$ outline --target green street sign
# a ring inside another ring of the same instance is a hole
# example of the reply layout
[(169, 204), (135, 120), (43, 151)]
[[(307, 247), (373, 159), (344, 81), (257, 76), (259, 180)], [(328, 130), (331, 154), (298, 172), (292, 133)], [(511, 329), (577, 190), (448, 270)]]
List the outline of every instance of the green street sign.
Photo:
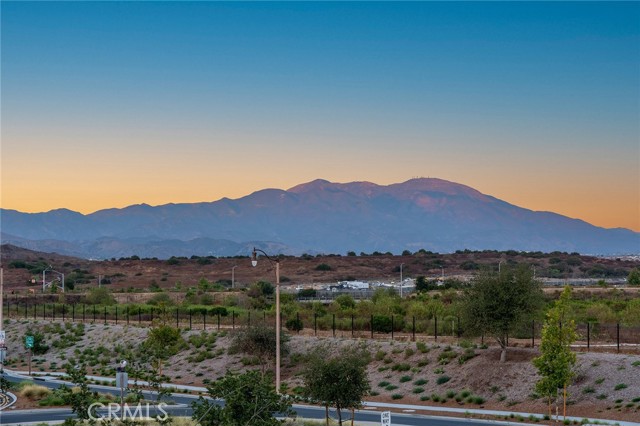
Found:
[(34, 336), (26, 336), (25, 339), (25, 344), (26, 348), (30, 349), (33, 348), (34, 344)]

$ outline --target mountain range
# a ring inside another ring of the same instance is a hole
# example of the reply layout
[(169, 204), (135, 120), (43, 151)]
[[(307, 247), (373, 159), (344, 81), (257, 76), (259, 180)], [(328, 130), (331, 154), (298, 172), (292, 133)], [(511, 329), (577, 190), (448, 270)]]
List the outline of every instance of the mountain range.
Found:
[(640, 234), (627, 229), (607, 229), (554, 213), (528, 210), (487, 195), (467, 186), (435, 178), (419, 178), (396, 184), (380, 185), (368, 182), (334, 183), (323, 180), (315, 180), (286, 190), (264, 189), (238, 199), (223, 198), (213, 202), (170, 204), (155, 206), (143, 204), (117, 209), (105, 209), (86, 215), (66, 209), (58, 209), (43, 213), (27, 213), (0, 208), (0, 223), (3, 242), (30, 249), (95, 259), (133, 256), (167, 258), (171, 256), (211, 255), (218, 256), (247, 255), (255, 245), (270, 253), (299, 254), (303, 253), (390, 252), (415, 251), (422, 249), (440, 252), (450, 252), (460, 249), (483, 250), (562, 251), (598, 254), (640, 253)]

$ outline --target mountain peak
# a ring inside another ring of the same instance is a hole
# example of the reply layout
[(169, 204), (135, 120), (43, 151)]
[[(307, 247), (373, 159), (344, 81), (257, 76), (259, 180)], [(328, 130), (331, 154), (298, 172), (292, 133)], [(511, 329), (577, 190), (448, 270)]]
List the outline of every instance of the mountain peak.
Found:
[(302, 193), (317, 190), (321, 190), (326, 189), (326, 187), (334, 185), (334, 184), (327, 180), (321, 179), (316, 179), (306, 183), (300, 184), (288, 189), (287, 192)]

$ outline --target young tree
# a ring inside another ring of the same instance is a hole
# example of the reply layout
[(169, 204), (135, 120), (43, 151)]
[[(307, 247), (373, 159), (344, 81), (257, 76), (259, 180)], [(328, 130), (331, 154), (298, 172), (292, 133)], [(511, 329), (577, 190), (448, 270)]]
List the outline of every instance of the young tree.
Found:
[(343, 424), (341, 409), (355, 409), (360, 407), (362, 398), (371, 390), (366, 368), (370, 358), (369, 352), (363, 346), (357, 347), (344, 348), (338, 353), (334, 355), (326, 345), (315, 350), (311, 355), (303, 374), (306, 395), (326, 407), (328, 425), (328, 406), (335, 406), (337, 410), (339, 425)]
[(529, 320), (542, 306), (542, 292), (540, 283), (534, 279), (531, 268), (525, 265), (514, 268), (507, 266), (501, 268), (499, 272), (484, 270), (474, 278), (464, 297), (462, 305), (462, 314), (466, 328), (471, 332), (482, 333), (493, 336), (502, 349), (500, 362), (506, 362), (508, 336), (524, 321)]
[(86, 377), (86, 368), (84, 364), (74, 365), (72, 359), (66, 366), (66, 372), (71, 382), (75, 385), (73, 389), (66, 387), (63, 388), (64, 394), (64, 399), (66, 404), (70, 405), (73, 412), (81, 421), (88, 421), (89, 424), (95, 424), (97, 416), (95, 412), (90, 412), (90, 406), (98, 396), (88, 388), (88, 381)]
[(567, 388), (574, 376), (574, 368), (576, 361), (576, 355), (571, 350), (570, 345), (577, 339), (575, 322), (569, 318), (568, 312), (571, 295), (571, 288), (566, 286), (560, 298), (548, 312), (542, 331), (542, 340), (540, 348), (541, 355), (532, 361), (542, 378), (536, 383), (536, 391), (543, 396), (547, 397), (550, 416), (551, 414), (551, 399), (557, 399), (558, 389), (563, 388), (563, 416), (566, 417), (566, 408)]
[(274, 418), (274, 413), (285, 416), (293, 415), (290, 401), (285, 395), (281, 395), (276, 392), (271, 381), (255, 370), (239, 375), (229, 372), (221, 379), (214, 382), (207, 387), (209, 397), (215, 399), (219, 398), (225, 400), (224, 405), (219, 405), (214, 400), (201, 397), (192, 403), (193, 411), (192, 417), (200, 426), (243, 426), (247, 425), (258, 426), (269, 426), (281, 424), (285, 421)]
[[(260, 362), (262, 374), (264, 375), (269, 364), (275, 363), (276, 353), (276, 336), (275, 329), (263, 326), (254, 326), (245, 328), (237, 333), (234, 337), (229, 348), (229, 353), (245, 353), (256, 357)], [(284, 333), (280, 333), (280, 347), (282, 356), (288, 354), (288, 347), (287, 343), (290, 337)]]
[(638, 286), (640, 285), (640, 269), (636, 268), (634, 268), (634, 269), (630, 271), (627, 278), (627, 282), (629, 285)]
[(153, 358), (152, 362), (156, 363), (158, 367), (158, 375), (162, 375), (162, 364), (164, 360), (178, 353), (186, 344), (180, 333), (180, 330), (166, 324), (156, 324), (150, 329), (146, 339), (142, 344), (142, 349), (146, 351)]

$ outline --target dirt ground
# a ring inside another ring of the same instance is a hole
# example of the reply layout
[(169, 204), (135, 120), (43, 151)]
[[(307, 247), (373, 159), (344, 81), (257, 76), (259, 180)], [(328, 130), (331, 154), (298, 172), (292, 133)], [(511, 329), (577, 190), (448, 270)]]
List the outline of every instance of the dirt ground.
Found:
[[(300, 357), (318, 344), (338, 346), (365, 345), (373, 356), (368, 371), (373, 394), (365, 399), (373, 401), (446, 407), (497, 409), (512, 412), (548, 413), (547, 402), (533, 396), (534, 385), (538, 378), (531, 361), (538, 353), (537, 348), (509, 348), (507, 363), (499, 364), (499, 348), (490, 345), (487, 349), (473, 349), (476, 356), (462, 363), (458, 360), (465, 350), (455, 340), (449, 343), (428, 341), (420, 352), (416, 342), (304, 336), (293, 335), (289, 343), (290, 355), (282, 360), (282, 380), (291, 391), (302, 384), (299, 373), (303, 365)], [(569, 388), (568, 415), (616, 420), (640, 421), (640, 355), (590, 352), (579, 352), (574, 384)], [(246, 354), (228, 355), (227, 351), (233, 332), (218, 333), (213, 351), (215, 357), (196, 363), (187, 361), (187, 357), (196, 353), (195, 348), (189, 348), (168, 360), (165, 365), (171, 366), (164, 371), (175, 383), (202, 386), (205, 379), (213, 380), (224, 375), (227, 370), (240, 371), (257, 366), (245, 366)], [(74, 350), (102, 346), (112, 350), (117, 344), (133, 348), (145, 339), (148, 328), (94, 324), (86, 325), (84, 334), (74, 346), (63, 350), (51, 349), (44, 355), (33, 358), (33, 372), (40, 374), (50, 371), (61, 371), (67, 359), (74, 356)], [(42, 329), (51, 321), (9, 321), (5, 326), (9, 358), (8, 369), (27, 370), (27, 354), (21, 342), (27, 328)], [(453, 396), (446, 397), (447, 393), (458, 395), (465, 390), (484, 399), (480, 404), (465, 401), (457, 402)], [(121, 361), (114, 350), (101, 358), (113, 366)], [(447, 350), (453, 358), (446, 364), (440, 361)], [(434, 393), (448, 402), (433, 402)], [(45, 339), (50, 345), (56, 337), (45, 334)], [(203, 331), (184, 331), (182, 335), (199, 334)], [(25, 401), (20, 401), (17, 407), (29, 406)], [(444, 375), (451, 379), (439, 385)], [(395, 367), (406, 363), (405, 369)]]

